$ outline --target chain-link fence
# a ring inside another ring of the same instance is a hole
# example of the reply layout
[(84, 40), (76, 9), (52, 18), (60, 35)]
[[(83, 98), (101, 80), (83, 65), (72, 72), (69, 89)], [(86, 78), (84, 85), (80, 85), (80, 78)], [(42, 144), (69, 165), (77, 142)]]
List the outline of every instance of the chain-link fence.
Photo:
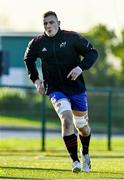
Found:
[[(33, 87), (15, 86), (0, 86), (0, 124), (1, 130), (12, 130), (10, 131), (19, 130), (24, 130), (29, 131), (27, 130), (32, 130), (32, 132), (39, 132), (42, 137), (42, 149), (44, 149), (45, 141), (45, 136), (49, 133), (56, 132), (60, 133), (61, 129), (60, 124), (58, 117), (53, 109), (49, 99), (44, 96), (39, 96), (36, 91)], [(115, 134), (124, 135), (123, 126), (124, 128), (124, 113), (123, 109), (124, 103), (124, 89), (100, 88), (93, 88), (88, 90), (89, 118), (90, 125), (92, 128), (92, 133), (100, 135), (101, 134), (107, 135), (108, 139), (108, 148), (111, 149), (111, 135)]]

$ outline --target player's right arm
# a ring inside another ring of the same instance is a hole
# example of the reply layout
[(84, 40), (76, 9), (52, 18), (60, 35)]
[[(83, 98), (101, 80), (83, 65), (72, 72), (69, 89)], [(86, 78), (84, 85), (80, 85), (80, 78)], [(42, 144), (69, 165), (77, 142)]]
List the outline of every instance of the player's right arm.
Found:
[(42, 83), (43, 83), (39, 78), (38, 69), (37, 71), (36, 65), (36, 61), (38, 56), (37, 55), (37, 47), (36, 40), (34, 39), (32, 39), (29, 43), (26, 49), (24, 56), (24, 61), (26, 68), (28, 72), (29, 77), (35, 85), (37, 91), (41, 96), (43, 93), (43, 88)]

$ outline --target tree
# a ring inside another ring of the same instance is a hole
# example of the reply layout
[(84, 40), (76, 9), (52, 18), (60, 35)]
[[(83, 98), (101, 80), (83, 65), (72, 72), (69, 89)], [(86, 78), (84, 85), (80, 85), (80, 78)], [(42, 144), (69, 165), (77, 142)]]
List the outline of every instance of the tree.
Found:
[(120, 58), (121, 62), (121, 71), (119, 76), (120, 78), (120, 86), (124, 86), (124, 80), (123, 75), (124, 77), (124, 28), (121, 32), (122, 37), (121, 41), (116, 42), (116, 43), (111, 45), (111, 49), (113, 53), (115, 56)]
[(114, 74), (113, 66), (107, 61), (108, 53), (110, 53), (111, 48), (110, 48), (114, 39), (116, 39), (116, 35), (115, 35), (114, 31), (110, 30), (108, 30), (106, 26), (101, 24), (98, 25), (92, 28), (89, 32), (85, 33), (85, 37), (90, 40), (90, 41), (95, 47), (98, 51), (99, 56), (97, 61), (94, 67), (89, 71), (85, 73), (84, 74), (85, 78), (90, 86), (113, 86), (117, 83), (115, 83), (116, 79), (115, 72)]

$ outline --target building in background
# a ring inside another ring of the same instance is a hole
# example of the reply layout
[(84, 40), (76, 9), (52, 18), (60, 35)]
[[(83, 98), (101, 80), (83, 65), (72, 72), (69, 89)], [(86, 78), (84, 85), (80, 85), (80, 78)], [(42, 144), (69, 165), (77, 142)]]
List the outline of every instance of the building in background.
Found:
[[(7, 33), (3, 32), (5, 33), (0, 33), (0, 79), (1, 79), (0, 83), (6, 85), (32, 85), (31, 81), (29, 80), (28, 75), (26, 76), (27, 73), (25, 67), (23, 59), (24, 57), (24, 53), (28, 43), (31, 39), (41, 33), (13, 33), (15, 32), (9, 33), (11, 32)], [(37, 65), (38, 67), (40, 66), (40, 62), (39, 61)], [(39, 74), (42, 76), (42, 73)]]

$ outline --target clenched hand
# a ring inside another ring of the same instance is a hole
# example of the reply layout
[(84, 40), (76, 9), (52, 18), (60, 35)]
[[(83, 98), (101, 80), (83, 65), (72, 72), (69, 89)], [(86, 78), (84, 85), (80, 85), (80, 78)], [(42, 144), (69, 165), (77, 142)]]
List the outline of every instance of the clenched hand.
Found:
[(35, 84), (36, 89), (39, 94), (42, 95), (43, 95), (44, 91), (43, 85), (43, 81), (42, 81), (39, 79), (37, 79), (34, 84)]
[(71, 80), (76, 80), (78, 76), (82, 73), (82, 69), (78, 66), (74, 68), (69, 72), (69, 75), (68, 73), (67, 78), (71, 77)]

